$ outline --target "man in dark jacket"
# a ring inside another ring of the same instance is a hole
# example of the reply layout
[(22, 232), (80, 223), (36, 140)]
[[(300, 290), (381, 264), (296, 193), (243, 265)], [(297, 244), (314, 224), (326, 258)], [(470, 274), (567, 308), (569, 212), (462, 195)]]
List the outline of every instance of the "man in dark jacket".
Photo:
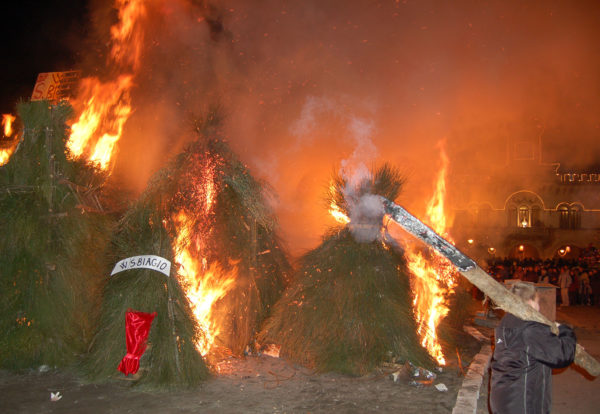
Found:
[[(551, 413), (551, 389), (552, 369), (565, 367), (571, 364), (574, 358), (576, 345), (576, 338), (572, 328), (559, 324), (559, 335), (552, 333), (549, 326), (536, 322), (522, 320), (507, 312), (495, 331), (495, 348), (491, 366), (492, 370), (490, 393), (490, 407), (493, 414), (510, 413)], [(512, 291), (535, 309), (540, 310), (534, 284), (519, 282), (513, 285)]]

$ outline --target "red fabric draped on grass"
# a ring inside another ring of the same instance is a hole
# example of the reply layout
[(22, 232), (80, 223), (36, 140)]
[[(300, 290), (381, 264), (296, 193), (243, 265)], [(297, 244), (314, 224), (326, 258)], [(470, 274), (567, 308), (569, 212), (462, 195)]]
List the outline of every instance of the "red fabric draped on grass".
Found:
[(125, 375), (138, 373), (139, 368), (139, 361), (146, 349), (148, 336), (152, 322), (157, 313), (148, 313), (132, 311), (126, 311), (126, 339), (127, 353), (118, 366), (118, 370), (124, 373)]

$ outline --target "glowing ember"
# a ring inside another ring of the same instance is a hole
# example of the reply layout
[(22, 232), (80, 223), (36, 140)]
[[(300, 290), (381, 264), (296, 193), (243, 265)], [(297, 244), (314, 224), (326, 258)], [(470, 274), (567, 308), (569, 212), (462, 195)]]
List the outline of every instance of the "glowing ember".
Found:
[[(421, 338), (421, 343), (441, 366), (446, 363), (436, 332), (440, 321), (448, 314), (447, 298), (451, 294), (456, 283), (457, 274), (447, 259), (436, 253), (432, 260), (426, 260), (422, 254), (412, 251), (407, 251), (408, 266), (414, 277), (411, 282), (414, 293), (414, 299), (413, 304), (418, 324), (418, 333)], [(446, 190), (445, 183), (446, 173), (449, 161), (441, 145), (442, 167), (438, 176), (435, 193), (429, 203), (425, 220), (437, 233), (448, 239), (446, 233), (446, 218), (444, 210), (444, 201)]]
[(83, 79), (80, 86), (80, 91), (73, 104), (79, 114), (77, 121), (71, 127), (72, 131), (67, 146), (72, 156), (77, 158), (85, 156), (90, 162), (105, 170), (109, 168), (117, 143), (121, 137), (125, 124), (132, 112), (130, 91), (133, 85), (133, 80), (139, 68), (141, 52), (143, 46), (144, 34), (140, 20), (147, 14), (142, 0), (116, 0), (116, 6), (119, 10), (119, 23), (111, 28), (112, 47), (108, 63), (110, 67), (115, 67), (120, 75), (110, 81), (103, 82), (93, 77)]
[(8, 114), (3, 114), (2, 117), (2, 125), (4, 128), (4, 136), (8, 138), (11, 137), (11, 136), (13, 132), (12, 125), (16, 118), (14, 115)]
[(236, 279), (237, 269), (235, 265), (231, 273), (225, 273), (218, 264), (214, 263), (207, 268), (206, 259), (198, 260), (199, 250), (199, 243), (193, 243), (191, 221), (183, 211), (173, 218), (178, 230), (178, 236), (176, 242), (176, 248), (177, 254), (175, 260), (180, 266), (179, 274), (182, 280), (186, 295), (191, 304), (193, 312), (203, 334), (196, 346), (202, 355), (208, 354), (213, 346), (216, 338), (219, 334), (219, 328), (212, 319), (212, 305), (225, 296), (232, 287)]

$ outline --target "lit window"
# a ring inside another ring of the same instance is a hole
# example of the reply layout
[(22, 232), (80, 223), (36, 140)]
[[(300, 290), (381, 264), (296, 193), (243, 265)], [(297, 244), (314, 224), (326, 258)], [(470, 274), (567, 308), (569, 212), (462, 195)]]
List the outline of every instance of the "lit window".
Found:
[(531, 211), (528, 206), (520, 206), (518, 210), (518, 219), (517, 226), (519, 227), (526, 228), (531, 226)]

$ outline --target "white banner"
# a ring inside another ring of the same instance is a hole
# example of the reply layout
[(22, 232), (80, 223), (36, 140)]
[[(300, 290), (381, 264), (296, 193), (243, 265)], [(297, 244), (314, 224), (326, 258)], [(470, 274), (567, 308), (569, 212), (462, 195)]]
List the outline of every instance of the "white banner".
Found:
[(151, 255), (142, 255), (140, 256), (135, 256), (122, 260), (117, 263), (112, 271), (111, 276), (122, 271), (141, 268), (145, 268), (157, 271), (169, 276), (170, 274), (171, 262), (159, 256)]

